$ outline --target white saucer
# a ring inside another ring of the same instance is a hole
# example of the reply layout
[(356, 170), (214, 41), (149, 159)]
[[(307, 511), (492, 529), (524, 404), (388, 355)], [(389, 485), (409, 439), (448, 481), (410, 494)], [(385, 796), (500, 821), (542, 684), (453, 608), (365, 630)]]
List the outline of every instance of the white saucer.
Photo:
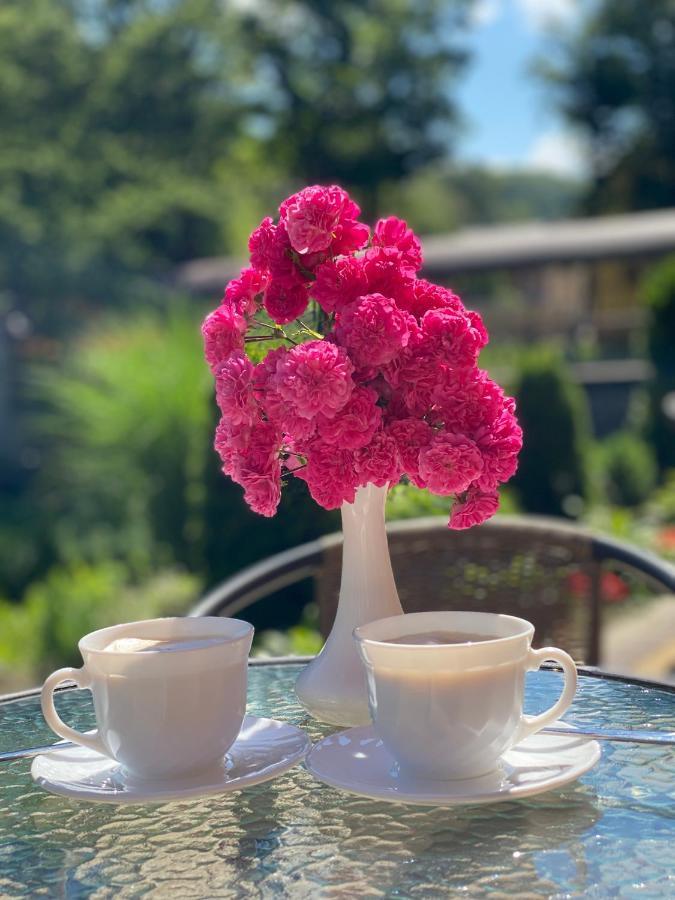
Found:
[(311, 744), (306, 734), (297, 727), (272, 719), (246, 716), (238, 737), (218, 769), (201, 775), (160, 782), (140, 781), (127, 776), (116, 761), (89, 749), (78, 746), (57, 749), (36, 757), (32, 764), (31, 773), (34, 780), (47, 791), (75, 799), (115, 803), (156, 803), (240, 790), (245, 787), (269, 780), (284, 772), (302, 760)]
[(380, 800), (438, 806), (487, 803), (523, 798), (556, 788), (575, 780), (597, 762), (601, 754), (599, 743), (580, 737), (552, 734), (537, 734), (528, 738), (502, 756), (498, 771), (476, 778), (446, 781), (428, 780), (405, 775), (377, 737), (372, 726), (352, 728), (332, 735), (315, 744), (305, 760), (305, 767), (320, 781), (354, 794)]

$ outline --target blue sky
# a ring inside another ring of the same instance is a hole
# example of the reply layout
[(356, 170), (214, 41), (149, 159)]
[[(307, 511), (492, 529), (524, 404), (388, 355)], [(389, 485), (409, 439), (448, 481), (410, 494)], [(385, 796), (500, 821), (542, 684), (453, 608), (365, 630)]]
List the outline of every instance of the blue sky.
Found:
[(527, 70), (533, 58), (547, 49), (547, 30), (551, 27), (570, 27), (578, 16), (583, 0), (476, 0), (473, 16), (474, 26), (469, 39), (472, 61), (458, 91), (458, 97), (466, 122), (466, 130), (457, 147), (457, 156), (463, 160), (479, 162), (497, 168), (520, 167), (542, 169), (569, 175), (583, 175), (583, 156), (578, 139), (570, 133), (556, 112), (547, 91)]

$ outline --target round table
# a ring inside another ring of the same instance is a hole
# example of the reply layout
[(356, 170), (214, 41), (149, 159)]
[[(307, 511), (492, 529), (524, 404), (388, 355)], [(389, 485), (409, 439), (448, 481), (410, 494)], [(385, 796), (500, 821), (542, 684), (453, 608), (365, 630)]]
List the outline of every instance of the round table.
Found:
[[(674, 753), (670, 747), (604, 743), (601, 762), (575, 784), (523, 801), (448, 809), (384, 803), (349, 795), (316, 782), (301, 765), (273, 781), (237, 793), (155, 806), (115, 806), (70, 801), (44, 792), (31, 781), (29, 757), (0, 762), (0, 896), (5, 897), (233, 897), (349, 898), (372, 897), (587, 897), (594, 898), (675, 896)], [(566, 721), (582, 726), (675, 728), (675, 692), (666, 688), (585, 673)], [(297, 663), (280, 662), (249, 667), (249, 713), (277, 717), (306, 728), (314, 741), (333, 730), (310, 719), (297, 703), (292, 685), (301, 667)], [(0, 702), (0, 752), (36, 746), (53, 741), (42, 717), (37, 694)], [(93, 727), (93, 711), (88, 692), (65, 689), (56, 698), (61, 716), (81, 729)], [(544, 670), (528, 675), (526, 708), (530, 713), (549, 705), (560, 688), (558, 673)]]

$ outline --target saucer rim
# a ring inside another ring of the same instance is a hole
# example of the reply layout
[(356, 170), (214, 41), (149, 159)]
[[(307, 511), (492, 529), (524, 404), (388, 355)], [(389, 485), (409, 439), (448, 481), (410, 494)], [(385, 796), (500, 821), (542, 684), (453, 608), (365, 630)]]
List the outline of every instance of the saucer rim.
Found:
[[(325, 737), (313, 745), (303, 761), (304, 768), (315, 779), (330, 786), (356, 796), (384, 802), (432, 807), (447, 807), (478, 805), (524, 799), (562, 787), (575, 781), (595, 766), (602, 756), (602, 750), (599, 742), (590, 738), (582, 740), (584, 748), (590, 751), (588, 759), (557, 775), (551, 777), (542, 783), (510, 786), (507, 790), (493, 790), (471, 795), (457, 796), (449, 793), (423, 796), (408, 792), (397, 794), (383, 792), (370, 782), (352, 780), (348, 783), (317, 772), (311, 765), (312, 757), (318, 755), (326, 741), (339, 735), (357, 731), (371, 734), (377, 738), (372, 725), (358, 726), (339, 731)], [(548, 735), (539, 733), (531, 736), (549, 737), (553, 739), (564, 737), (571, 737), (575, 735)], [(434, 785), (453, 785), (453, 779), (446, 782), (434, 781)], [(513, 747), (504, 754), (519, 750), (522, 744)], [(573, 727), (559, 720), (553, 724), (569, 727)], [(461, 781), (469, 781), (474, 779), (461, 779)]]
[[(207, 783), (182, 787), (151, 790), (140, 785), (127, 790), (106, 792), (92, 787), (77, 787), (62, 780), (54, 781), (36, 772), (42, 760), (56, 758), (78, 747), (57, 747), (36, 757), (31, 764), (30, 775), (35, 784), (51, 794), (72, 800), (119, 805), (159, 804), (197, 799), (219, 794), (232, 793), (276, 778), (303, 761), (312, 747), (311, 739), (305, 731), (292, 723), (264, 716), (246, 715), (242, 725), (263, 722), (268, 727), (282, 726), (296, 733), (297, 738), (302, 738), (302, 745), (295, 751), (263, 769), (242, 775), (230, 782), (224, 780), (217, 783), (210, 779)], [(119, 769), (121, 765), (110, 758), (110, 770)], [(103, 760), (109, 759), (102, 754), (95, 754)], [(82, 748), (93, 756), (94, 751)], [(238, 737), (230, 749), (236, 745)]]

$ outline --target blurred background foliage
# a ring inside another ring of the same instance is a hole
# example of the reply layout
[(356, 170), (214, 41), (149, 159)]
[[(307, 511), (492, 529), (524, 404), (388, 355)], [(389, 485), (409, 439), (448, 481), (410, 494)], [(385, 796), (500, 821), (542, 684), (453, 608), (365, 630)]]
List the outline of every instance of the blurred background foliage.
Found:
[[(653, 0), (648, 14), (632, 0), (595, 0), (572, 28), (556, 30), (536, 74), (586, 144), (590, 175), (576, 180), (545, 172), (488, 168), (453, 158), (463, 124), (455, 90), (471, 61), (466, 38), (478, 0), (110, 0), (4, 0), (0, 6), (0, 519), (0, 689), (34, 683), (53, 666), (77, 661), (76, 637), (109, 622), (187, 610), (204, 590), (251, 562), (339, 527), (339, 517), (310, 504), (301, 483), (286, 490), (277, 519), (263, 521), (244, 506), (239, 489), (221, 476), (211, 446), (215, 417), (211, 380), (201, 357), (198, 322), (218, 298), (197, 299), (178, 290), (172, 276), (178, 264), (201, 257), (242, 255), (247, 233), (291, 191), (311, 181), (338, 181), (354, 192), (369, 218), (396, 211), (422, 234), (442, 234), (463, 227), (675, 205), (675, 8), (672, 0)], [(591, 359), (602, 351), (582, 340), (533, 347), (506, 340), (486, 353), (487, 366), (515, 393), (527, 438), (519, 472), (503, 496), (502, 509), (578, 518), (669, 554), (675, 553), (675, 432), (664, 398), (675, 398), (675, 260), (655, 265), (634, 293), (648, 317), (639, 353), (654, 369), (622, 431), (599, 441), (592, 433), (586, 396), (571, 375), (570, 360)], [(298, 609), (266, 609), (258, 652), (312, 652), (317, 648), (316, 613), (309, 605), (298, 622)], [(447, 513), (445, 501), (402, 485), (389, 497), (389, 518)], [(505, 310), (513, 300), (498, 280), (491, 286)]]

